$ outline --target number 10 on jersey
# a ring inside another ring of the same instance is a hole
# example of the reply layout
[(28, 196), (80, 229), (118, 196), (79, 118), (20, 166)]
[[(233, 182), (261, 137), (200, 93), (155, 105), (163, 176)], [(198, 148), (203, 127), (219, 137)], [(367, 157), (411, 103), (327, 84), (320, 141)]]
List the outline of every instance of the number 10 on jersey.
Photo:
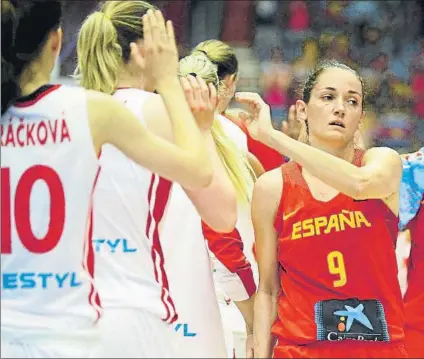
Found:
[(328, 254), (327, 259), (328, 266), (329, 272), (333, 275), (337, 275), (338, 277), (339, 278), (333, 281), (333, 286), (337, 288), (337, 287), (341, 287), (345, 285), (347, 283), (347, 279), (345, 265), (344, 258), (342, 253), (338, 251), (333, 251)]
[[(58, 174), (52, 168), (41, 165), (37, 165), (29, 168), (24, 172), (17, 182), (15, 191), (12, 191), (11, 184), (11, 168), (1, 168), (1, 254), (12, 254), (12, 224), (14, 223), (18, 237), (25, 248), (30, 252), (39, 254), (48, 252), (54, 248), (58, 243), (63, 233), (65, 218), (65, 198), (63, 186)], [(43, 238), (37, 238), (31, 227), (31, 209), (30, 211), (31, 194), (34, 184), (38, 181), (42, 181), (47, 185), (50, 195), (50, 221), (47, 232)], [(12, 202), (14, 209), (12, 211)]]

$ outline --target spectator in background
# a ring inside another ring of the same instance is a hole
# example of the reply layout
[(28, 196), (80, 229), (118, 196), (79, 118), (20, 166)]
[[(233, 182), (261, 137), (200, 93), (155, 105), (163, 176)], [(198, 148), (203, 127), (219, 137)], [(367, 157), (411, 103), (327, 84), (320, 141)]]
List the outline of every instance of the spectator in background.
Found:
[(424, 34), (423, 37), (421, 37), (418, 43), (419, 46), (417, 52), (412, 61), (412, 66), (420, 69), (424, 70)]
[(375, 25), (365, 22), (358, 27), (357, 31), (356, 42), (352, 48), (352, 56), (355, 60), (359, 62), (364, 66), (369, 66), (372, 60), (376, 58), (381, 52), (384, 52), (390, 56), (392, 53), (392, 47), (391, 40), (385, 37), (381, 29)]
[(350, 44), (349, 37), (345, 34), (341, 34), (336, 36), (331, 40), (326, 52), (326, 59), (333, 59), (342, 62), (355, 69), (359, 69), (359, 65), (351, 59), (349, 50)]
[(312, 36), (310, 29), (310, 11), (307, 2), (303, 0), (295, 0), (293, 1), (282, 1), (279, 5), (279, 15), (277, 22), (284, 28), (283, 37), (283, 45), (287, 56), (291, 59), (297, 57), (301, 53), (302, 45), (306, 38)]
[(278, 6), (276, 1), (268, 0), (264, 0), (262, 1), (258, 1), (256, 4), (256, 20), (257, 24), (268, 24), (268, 25), (273, 23), (275, 19), (275, 15), (277, 11)]
[(290, 15), (288, 29), (295, 32), (305, 31), (309, 29), (309, 13), (306, 1), (300, 0), (290, 1), (289, 9)]
[(293, 62), (293, 76), (297, 83), (302, 83), (305, 78), (306, 78), (308, 74), (315, 66), (317, 62), (319, 54), (319, 49), (316, 40), (312, 39), (307, 39), (309, 40), (305, 40), (303, 48), (303, 53), (301, 57), (297, 59)]
[(424, 38), (421, 41), (421, 52), (417, 54), (414, 60), (414, 67), (412, 67), (411, 84), (413, 104), (412, 106), (413, 112), (417, 119), (416, 124), (416, 129), (415, 134), (417, 141), (423, 143), (424, 141)]
[(344, 9), (347, 5), (347, 1), (341, 1), (329, 0), (328, 2), (327, 0), (326, 14), (329, 22), (334, 26), (339, 27), (344, 25), (347, 23), (347, 19), (344, 15), (343, 11)]
[(281, 126), (281, 120), (287, 116), (288, 98), (287, 90), (291, 83), (292, 77), (292, 73), (291, 66), (284, 62), (283, 51), (279, 48), (271, 48), (271, 57), (270, 61), (264, 62), (262, 67), (263, 71), (261, 81), (263, 92), (263, 96), (265, 100), (271, 108), (272, 117), (275, 127)]
[(414, 103), (414, 112), (418, 117), (420, 119), (424, 121), (424, 68), (415, 68), (413, 70), (411, 84), (412, 82), (412, 92)]
[(389, 88), (387, 96), (384, 100), (386, 104), (382, 111), (378, 127), (379, 127), (376, 133), (377, 137), (375, 140), (379, 146), (387, 146), (395, 149), (400, 152), (404, 152), (412, 147), (412, 135), (413, 125), (408, 112), (404, 107), (402, 98), (390, 88)]

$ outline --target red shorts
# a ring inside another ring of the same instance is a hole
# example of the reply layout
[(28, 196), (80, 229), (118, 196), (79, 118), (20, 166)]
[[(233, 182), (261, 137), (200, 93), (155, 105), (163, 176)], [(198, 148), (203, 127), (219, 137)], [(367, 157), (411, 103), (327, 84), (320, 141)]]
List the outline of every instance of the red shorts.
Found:
[(320, 342), (308, 345), (301, 346), (297, 345), (288, 345), (277, 342), (273, 352), (273, 358), (408, 358), (404, 343), (360, 342), (360, 343), (349, 340), (343, 340), (345, 341), (332, 343), (326, 342)]
[(405, 326), (404, 330), (405, 332), (406, 347), (409, 358), (424, 358), (424, 331), (412, 328)]

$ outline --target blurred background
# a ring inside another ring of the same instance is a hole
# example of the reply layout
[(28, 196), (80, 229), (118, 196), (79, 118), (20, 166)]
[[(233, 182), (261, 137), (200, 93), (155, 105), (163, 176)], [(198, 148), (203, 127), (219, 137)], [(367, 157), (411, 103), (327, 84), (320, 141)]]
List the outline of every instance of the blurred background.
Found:
[[(359, 72), (367, 86), (367, 113), (364, 125), (364, 135), (367, 146), (389, 146), (403, 153), (417, 150), (424, 144), (424, 0), (361, 1), (347, 0), (289, 0), (285, 1), (263, 0), (154, 0), (149, 1), (163, 10), (166, 17), (174, 22), (181, 57), (185, 56), (196, 44), (207, 39), (219, 39), (228, 43), (236, 49), (240, 65), (239, 91), (252, 91), (260, 93), (272, 108), (274, 126), (278, 129), (286, 118), (289, 106), (295, 102), (305, 78), (319, 61), (325, 59), (334, 59), (344, 62)], [(54, 72), (54, 82), (73, 84), (71, 76), (76, 66), (76, 42), (79, 29), (84, 18), (99, 6), (100, 1), (90, 0), (64, 1), (64, 42), (60, 58)]]

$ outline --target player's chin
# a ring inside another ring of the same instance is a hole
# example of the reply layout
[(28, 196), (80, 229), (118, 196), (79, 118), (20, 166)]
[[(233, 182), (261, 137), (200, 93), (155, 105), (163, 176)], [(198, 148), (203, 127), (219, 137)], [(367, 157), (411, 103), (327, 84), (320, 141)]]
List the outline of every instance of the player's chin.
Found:
[(350, 142), (353, 141), (353, 135), (349, 134), (346, 129), (329, 129), (322, 134), (322, 138), (326, 141), (332, 144), (340, 146), (341, 145), (345, 145)]

